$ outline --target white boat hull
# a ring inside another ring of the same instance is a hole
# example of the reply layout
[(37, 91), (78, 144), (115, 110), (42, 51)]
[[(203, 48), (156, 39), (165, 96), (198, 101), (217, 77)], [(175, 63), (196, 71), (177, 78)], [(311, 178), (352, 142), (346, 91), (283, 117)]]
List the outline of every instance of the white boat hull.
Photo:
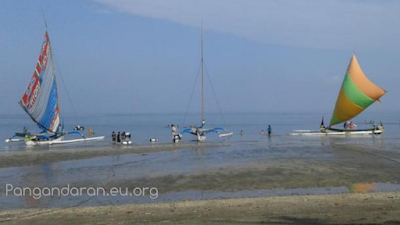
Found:
[(21, 142), (25, 140), (23, 139), (13, 138), (9, 138), (5, 140), (6, 143), (11, 142)]
[(33, 140), (25, 141), (25, 144), (28, 146), (45, 145), (49, 145), (55, 142), (58, 142), (63, 140), (64, 138), (64, 136), (61, 136), (61, 137), (51, 140), (37, 140), (39, 141)]
[(198, 133), (197, 137), (197, 141), (202, 142), (204, 142), (206, 139), (206, 135), (205, 134), (199, 135)]
[(226, 137), (234, 135), (233, 134), (233, 132), (228, 132), (230, 133), (223, 133), (219, 134), (219, 137)]
[(351, 130), (339, 131), (326, 129), (326, 131), (324, 132), (320, 131), (306, 130), (295, 130), (291, 133), (289, 133), (289, 135), (296, 136), (321, 136), (348, 135), (378, 135), (383, 133), (383, 130)]
[(35, 141), (26, 141), (25, 144), (29, 146), (42, 145), (46, 145), (63, 144), (76, 143), (81, 142), (92, 141), (101, 140), (105, 138), (105, 136), (94, 137), (88, 138), (72, 139), (68, 140), (64, 140), (64, 136), (63, 136), (56, 139), (51, 140)]

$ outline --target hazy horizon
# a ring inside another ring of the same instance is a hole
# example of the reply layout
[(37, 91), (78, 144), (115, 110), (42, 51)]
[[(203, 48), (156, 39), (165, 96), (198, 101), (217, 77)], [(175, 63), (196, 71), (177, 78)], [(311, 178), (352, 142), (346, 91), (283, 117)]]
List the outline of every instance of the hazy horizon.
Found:
[[(357, 0), (319, 1), (315, 0), (253, 1), (234, 0), (230, 1), (186, 1), (172, 0), (168, 1), (86, 0), (57, 1), (41, 0), (33, 2), (20, 0), (2, 0), (0, 4), (0, 92), (1, 102), (0, 115), (25, 114), (17, 104), (25, 90), (33, 73), (45, 30), (42, 14), (43, 9), (47, 20), (48, 29), (59, 71), (60, 107), (64, 115), (72, 115), (72, 110), (62, 80), (79, 115), (91, 113), (106, 114), (155, 113), (184, 113), (187, 109), (200, 64), (200, 27), (203, 20), (205, 29), (205, 62), (223, 113), (244, 112), (277, 113), (300, 112), (331, 113), (350, 59), (355, 50), (361, 66), (368, 77), (388, 92), (381, 100), (383, 104), (375, 103), (366, 112), (400, 112), (400, 104), (397, 100), (400, 68), (400, 45), (397, 41), (400, 19), (397, 15), (400, 5), (398, 1)], [(219, 112), (207, 80), (206, 87), (206, 112)], [(199, 80), (189, 109), (191, 113), (200, 112), (200, 85)]]

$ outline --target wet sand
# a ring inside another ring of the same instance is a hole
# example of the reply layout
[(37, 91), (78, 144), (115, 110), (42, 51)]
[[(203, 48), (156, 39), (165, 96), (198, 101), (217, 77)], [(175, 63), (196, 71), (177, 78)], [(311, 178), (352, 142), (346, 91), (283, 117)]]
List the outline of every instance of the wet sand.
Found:
[(0, 212), (0, 223), (5, 224), (28, 224), (33, 225), (54, 224), (56, 220), (58, 225), (83, 224), (313, 224), (317, 225), (324, 224), (400, 224), (400, 193), (370, 193), (365, 194), (318, 195), (314, 196), (291, 196), (245, 199), (232, 199), (184, 202), (142, 205), (107, 206), (103, 207), (75, 207), (56, 209), (41, 209), (6, 211)]
[[(221, 164), (214, 167), (205, 167), (199, 170), (165, 173), (152, 173), (135, 176), (118, 176), (118, 167), (105, 167), (100, 169), (105, 173), (109, 173), (110, 177), (99, 182), (95, 181), (97, 185), (109, 188), (118, 186), (132, 190), (136, 187), (158, 187), (159, 193), (164, 193), (188, 191), (232, 191), (270, 189), (318, 188), (323, 187), (329, 188), (343, 186), (348, 188), (355, 183), (385, 183), (400, 184), (400, 153), (378, 151), (364, 147), (342, 145), (326, 146), (326, 150), (334, 151), (334, 156), (325, 159), (302, 157), (279, 157), (259, 162), (253, 161), (236, 164)], [(84, 187), (93, 185), (94, 180), (80, 180), (68, 183), (76, 187)]]
[(224, 143), (200, 143), (194, 142), (192, 143), (181, 143), (175, 144), (171, 143), (167, 144), (166, 143), (143, 145), (114, 145), (96, 146), (84, 148), (77, 148), (71, 145), (70, 149), (64, 149), (56, 150), (58, 149), (51, 150), (14, 152), (11, 151), (0, 154), (0, 168), (26, 166), (53, 163), (63, 161), (84, 159), (88, 159), (97, 157), (128, 154), (137, 153), (152, 153), (162, 151), (169, 151), (181, 149), (195, 150), (216, 147), (220, 147), (228, 145)]
[[(295, 139), (284, 144), (268, 140), (261, 142), (220, 143), (200, 143), (161, 144), (150, 146), (118, 146), (90, 149), (10, 153), (0, 154), (0, 166), (5, 173), (0, 179), (0, 191), (4, 192), (5, 182), (23, 186), (52, 186), (63, 187), (67, 184), (76, 187), (126, 187), (131, 190), (136, 187), (158, 187), (160, 200), (149, 204), (138, 204), (134, 200), (119, 198), (105, 200), (98, 197), (92, 199), (80, 198), (76, 201), (64, 202), (56, 198), (51, 200), (55, 204), (42, 203), (38, 201), (32, 206), (25, 205), (27, 200), (22, 198), (23, 203), (7, 202), (8, 198), (0, 195), (0, 203), (3, 209), (0, 213), (0, 222), (7, 224), (53, 224), (55, 220), (59, 224), (152, 224), (156, 223), (179, 224), (245, 224), (249, 223), (284, 224), (400, 224), (400, 192), (373, 192), (375, 183), (392, 184), (400, 184), (400, 151), (392, 146), (385, 149), (381, 145), (371, 146), (328, 139), (307, 140), (307, 145), (302, 145)], [(226, 192), (269, 190), (286, 190), (298, 188), (303, 189), (303, 195), (253, 198), (225, 199), (221, 193)], [(166, 201), (161, 196), (172, 194), (179, 196), (189, 192), (213, 192), (212, 200), (201, 200), (203, 196), (187, 196), (191, 201), (179, 198)], [(341, 187), (349, 194), (323, 195), (313, 192), (313, 188), (323, 188), (329, 193), (330, 188)], [(358, 183), (361, 190), (353, 189)], [(34, 208), (22, 210), (25, 206)]]

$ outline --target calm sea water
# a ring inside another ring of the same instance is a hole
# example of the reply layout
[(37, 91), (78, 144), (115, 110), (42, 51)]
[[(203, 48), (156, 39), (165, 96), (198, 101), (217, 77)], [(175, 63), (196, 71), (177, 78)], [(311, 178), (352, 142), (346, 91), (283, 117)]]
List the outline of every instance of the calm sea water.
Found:
[[(154, 138), (158, 139), (160, 143), (167, 143), (171, 142), (171, 138), (170, 129), (166, 126), (172, 123), (182, 126), (184, 118), (184, 114), (117, 114), (113, 115), (91, 115), (75, 117), (66, 116), (64, 119), (65, 125), (67, 130), (72, 130), (75, 125), (79, 124), (86, 128), (84, 132), (86, 133), (89, 128), (93, 129), (96, 135), (105, 135), (106, 139), (103, 141), (89, 142), (62, 146), (57, 146), (57, 148), (75, 148), (100, 145), (106, 145), (111, 144), (111, 140), (110, 135), (112, 131), (124, 131), (132, 133), (132, 142), (139, 144), (148, 144), (150, 138)], [(207, 114), (207, 127), (222, 126), (235, 133), (229, 139), (230, 141), (249, 140), (259, 140), (261, 137), (260, 132), (267, 129), (268, 125), (272, 125), (273, 134), (283, 142), (292, 140), (287, 134), (293, 130), (298, 129), (303, 129), (318, 130), (322, 116), (325, 116), (325, 124), (328, 124), (330, 116), (329, 113), (324, 114), (320, 113), (237, 113), (225, 114), (223, 118), (220, 114), (213, 114)], [(27, 149), (23, 143), (5, 143), (4, 140), (9, 137), (15, 132), (20, 132), (25, 125), (32, 134), (40, 131), (26, 115), (0, 115), (0, 151), (18, 151)], [(400, 113), (370, 113), (366, 112), (359, 116), (353, 120), (358, 126), (357, 128), (371, 128), (370, 124), (364, 124), (364, 121), (371, 121), (382, 122), (385, 126), (386, 130), (384, 134), (381, 138), (388, 143), (400, 139), (400, 125), (399, 123)], [(184, 125), (198, 124), (200, 115), (196, 114), (189, 114), (186, 118)], [(220, 141), (225, 140), (219, 138), (214, 133), (207, 136), (208, 141)], [(191, 135), (187, 135), (183, 141), (189, 141), (194, 140)], [(43, 146), (33, 149), (49, 149)], [(244, 130), (244, 135), (240, 135), (240, 130)], [(70, 138), (75, 137), (71, 134)]]

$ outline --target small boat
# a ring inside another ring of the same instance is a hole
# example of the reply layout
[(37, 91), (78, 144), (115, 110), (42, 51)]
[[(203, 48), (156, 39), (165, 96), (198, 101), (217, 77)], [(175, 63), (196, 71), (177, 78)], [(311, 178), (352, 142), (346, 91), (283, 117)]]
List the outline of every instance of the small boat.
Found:
[(174, 143), (179, 141), (181, 136), (186, 133), (191, 134), (197, 137), (197, 141), (202, 142), (206, 140), (206, 135), (209, 133), (217, 133), (219, 137), (227, 137), (233, 135), (233, 132), (230, 132), (226, 129), (222, 127), (209, 128), (205, 128), (206, 121), (205, 118), (205, 102), (204, 91), (205, 81), (204, 66), (205, 68), (203, 49), (204, 49), (203, 32), (203, 27), (202, 25), (201, 32), (201, 89), (202, 105), (202, 109), (201, 120), (200, 125), (194, 125), (189, 127), (182, 130), (179, 135), (175, 134), (174, 130), (172, 130), (173, 135), (173, 139)]
[(11, 142), (19, 142), (24, 141), (24, 138), (28, 135), (32, 135), (27, 131), (29, 130), (25, 127), (24, 127), (22, 132), (16, 132), (12, 137), (5, 140), (6, 143)]
[[(104, 139), (105, 136), (85, 138), (83, 134), (78, 130), (70, 132), (66, 132), (64, 128), (64, 124), (61, 117), (60, 112), (56, 74), (56, 65), (54, 60), (48, 32), (46, 31), (44, 36), (44, 40), (42, 46), (35, 70), (29, 83), (28, 87), (19, 103), (19, 104), (37, 126), (43, 131), (38, 134), (29, 134), (25, 128), (23, 133), (16, 133), (13, 137), (6, 140), (6, 142), (12, 142), (25, 141), (25, 145), (41, 145), (62, 144), (98, 140)], [(64, 139), (71, 134), (76, 134), (81, 137), (77, 139)]]
[(367, 129), (344, 129), (334, 128), (331, 126), (346, 122), (358, 115), (375, 102), (380, 100), (379, 99), (387, 92), (369, 80), (362, 70), (355, 55), (353, 55), (349, 65), (340, 90), (329, 126), (325, 128), (323, 118), (320, 126), (320, 130), (316, 131), (308, 130), (295, 130), (288, 135), (308, 135), (312, 136), (331, 135), (377, 134), (382, 134), (384, 131), (384, 127), (381, 122), (379, 125), (373, 124), (373, 128)]

